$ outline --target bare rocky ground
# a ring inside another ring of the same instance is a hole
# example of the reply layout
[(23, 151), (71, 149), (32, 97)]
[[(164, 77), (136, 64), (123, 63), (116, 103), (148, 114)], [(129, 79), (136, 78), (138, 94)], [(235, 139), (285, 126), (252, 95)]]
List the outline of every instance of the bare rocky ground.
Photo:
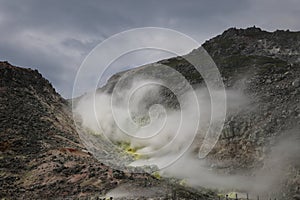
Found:
[[(56, 93), (50, 83), (46, 80), (35, 70), (21, 68), (12, 66), (6, 62), (0, 62), (0, 69), (0, 162), (0, 197), (10, 199), (73, 199), (80, 198), (84, 199), (101, 197), (113, 189), (140, 191), (155, 199), (217, 199), (212, 191), (206, 190), (197, 190), (178, 185), (167, 180), (159, 180), (146, 173), (142, 174), (116, 170), (98, 161), (86, 151), (79, 138), (75, 128), (68, 103)], [(300, 32), (276, 31), (272, 33), (254, 27), (246, 29), (230, 29), (203, 44), (218, 66), (227, 88), (240, 88), (251, 100), (251, 105), (226, 120), (222, 136), (214, 150), (210, 153), (209, 157), (215, 170), (220, 170), (224, 173), (233, 174), (239, 171), (246, 171), (251, 174), (252, 169), (264, 168), (264, 161), (268, 156), (271, 148), (283, 137), (288, 137), (291, 132), (299, 136), (300, 112)], [(295, 164), (288, 164), (287, 179), (281, 185), (277, 199), (300, 199), (299, 158)], [(178, 57), (158, 62), (172, 67), (180, 72), (194, 85), (202, 85), (202, 78), (190, 64)], [(102, 90), (111, 91), (122, 72), (112, 77)], [(170, 95), (167, 104), (176, 104)], [(144, 199), (132, 196), (128, 199)], [(146, 191), (155, 191), (148, 195)]]

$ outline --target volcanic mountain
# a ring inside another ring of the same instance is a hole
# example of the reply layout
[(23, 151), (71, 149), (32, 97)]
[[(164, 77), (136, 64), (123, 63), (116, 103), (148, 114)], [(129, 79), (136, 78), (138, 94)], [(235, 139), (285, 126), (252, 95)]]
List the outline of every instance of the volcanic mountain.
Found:
[[(136, 199), (150, 198), (163, 199), (218, 199), (215, 193), (208, 189), (198, 188), (191, 188), (183, 184), (146, 173), (135, 173), (131, 171), (119, 170), (96, 159), (84, 146), (74, 123), (70, 103), (59, 95), (48, 81), (36, 70), (13, 66), (7, 62), (0, 62), (0, 162), (0, 197), (9, 199), (96, 198), (104, 197), (111, 189), (118, 188), (139, 193)], [(226, 89), (240, 89), (250, 101), (248, 105), (226, 118), (225, 124), (220, 140), (207, 158), (211, 163), (211, 168), (221, 173), (232, 174), (242, 171), (251, 175), (257, 169), (268, 169), (272, 171), (276, 166), (268, 165), (268, 160), (277, 144), (286, 138), (292, 138), (299, 147), (300, 104), (300, 32), (283, 31), (267, 32), (255, 27), (244, 29), (230, 28), (220, 35), (204, 43), (203, 47), (212, 57), (219, 69)], [(276, 191), (273, 196), (279, 199), (300, 199), (299, 157), (286, 154), (289, 143), (281, 150), (276, 151), (281, 155), (277, 166), (283, 165), (280, 172), (284, 178), (276, 182)], [(202, 77), (191, 64), (180, 57), (175, 57), (145, 66), (149, 68), (154, 65), (163, 64), (171, 67), (179, 72), (193, 85), (204, 85)], [(98, 90), (111, 93), (119, 79), (125, 72), (120, 72), (111, 77), (105, 86)], [(173, 96), (165, 92), (166, 104), (176, 106)], [(298, 149), (292, 148), (299, 154)], [(141, 197), (141, 193), (146, 197)]]

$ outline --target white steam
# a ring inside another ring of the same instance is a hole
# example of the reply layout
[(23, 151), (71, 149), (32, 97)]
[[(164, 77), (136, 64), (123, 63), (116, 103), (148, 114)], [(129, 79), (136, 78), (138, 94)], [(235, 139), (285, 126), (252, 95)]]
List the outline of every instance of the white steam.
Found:
[[(215, 124), (220, 123), (223, 116), (219, 114), (218, 110), (223, 109), (221, 104), (215, 103), (221, 101), (223, 93), (217, 90), (211, 91), (204, 89), (189, 90), (186, 92), (177, 92), (176, 97), (180, 105), (179, 109), (158, 105), (167, 97), (161, 97), (161, 93), (162, 87), (152, 80), (144, 80), (138, 79), (131, 83), (131, 87), (126, 86), (116, 93), (110, 94), (103, 92), (98, 92), (94, 94), (85, 95), (78, 103), (74, 111), (79, 113), (82, 119), (82, 124), (96, 133), (104, 135), (115, 144), (129, 143), (131, 148), (135, 149), (137, 154), (141, 155), (142, 158), (130, 164), (134, 166), (155, 165), (162, 169), (172, 164), (177, 160), (195, 144), (195, 137), (201, 140), (205, 137), (209, 130), (214, 128)], [(239, 93), (232, 91), (227, 91), (228, 109), (232, 112), (246, 102), (245, 98)], [(215, 107), (211, 109), (212, 104), (211, 97), (214, 96), (214, 103)], [(128, 98), (125, 96), (130, 94)]]
[[(154, 84), (148, 84), (154, 81), (139, 80), (132, 82), (131, 87), (126, 87), (121, 90), (113, 97), (118, 100), (114, 101), (112, 94), (101, 92), (84, 96), (78, 103), (75, 110), (81, 116), (83, 125), (99, 135), (105, 135), (113, 143), (117, 145), (126, 143), (140, 155), (139, 159), (131, 163), (132, 166), (157, 165), (162, 176), (174, 177), (185, 179), (188, 184), (194, 186), (203, 186), (227, 190), (234, 189), (256, 193), (261, 193), (268, 190), (273, 187), (272, 183), (280, 182), (285, 170), (283, 163), (287, 163), (284, 159), (287, 155), (282, 155), (285, 150), (289, 156), (290, 154), (285, 148), (292, 144), (290, 140), (280, 143), (272, 152), (266, 162), (264, 170), (256, 172), (256, 176), (250, 177), (238, 175), (221, 175), (211, 170), (205, 159), (199, 159), (194, 150), (199, 147), (209, 128), (222, 121), (222, 115), (218, 115), (218, 104), (213, 110), (213, 114), (211, 109), (212, 103), (211, 98), (213, 92), (214, 101), (218, 102), (218, 97), (222, 95), (221, 91), (216, 90), (208, 92), (205, 88), (193, 90), (191, 94), (183, 93), (177, 96), (180, 102), (180, 109), (175, 109), (157, 104), (161, 102), (161, 87)], [(227, 99), (227, 113), (232, 114), (239, 110), (248, 103), (246, 99), (240, 91), (231, 91), (226, 91)], [(122, 98), (126, 98), (127, 93), (131, 94), (126, 104), (122, 103)], [(299, 148), (293, 144), (294, 148), (289, 149), (294, 152), (299, 152)], [(144, 86), (132, 90), (135, 85)], [(266, 170), (271, 163), (272, 170)], [(155, 104), (154, 99), (160, 99)], [(200, 113), (197, 112), (199, 107)], [(191, 97), (196, 97), (196, 100)]]

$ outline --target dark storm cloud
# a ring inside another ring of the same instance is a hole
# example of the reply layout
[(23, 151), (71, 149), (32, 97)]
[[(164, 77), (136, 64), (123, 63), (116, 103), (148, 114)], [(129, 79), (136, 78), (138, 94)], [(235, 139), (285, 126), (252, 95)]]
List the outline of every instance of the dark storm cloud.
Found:
[(192, 37), (201, 43), (205, 40), (223, 32), (228, 27), (244, 27), (256, 25), (268, 30), (283, 29), (300, 30), (300, 4), (298, 0), (279, 1), (257, 0), (244, 0), (176, 1), (172, 0), (162, 1), (123, 1), (82, 1), (78, 0), (67, 1), (11, 0), (0, 0), (0, 59), (9, 61), (14, 64), (23, 66), (36, 68), (47, 77), (64, 97), (70, 97), (74, 79), (77, 70), (86, 55), (99, 43), (113, 34), (133, 28), (148, 26), (156, 26), (175, 29)]

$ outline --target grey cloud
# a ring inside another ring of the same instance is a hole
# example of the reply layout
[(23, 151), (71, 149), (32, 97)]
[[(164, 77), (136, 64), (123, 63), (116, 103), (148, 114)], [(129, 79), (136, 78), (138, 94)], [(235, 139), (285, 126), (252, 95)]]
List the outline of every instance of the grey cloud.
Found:
[(67, 0), (63, 1), (53, 0), (49, 1), (27, 0), (18, 1), (14, 0), (0, 0), (0, 59), (9, 61), (18, 65), (38, 68), (53, 84), (64, 97), (70, 97), (72, 85), (77, 70), (87, 54), (99, 43), (113, 34), (133, 28), (148, 26), (156, 26), (174, 29), (184, 33), (194, 38), (200, 43), (220, 33), (230, 27), (245, 27), (255, 25), (268, 30), (283, 29), (300, 30), (300, 2), (296, 0), (288, 0), (284, 1), (276, 0), (271, 2), (267, 0), (214, 0), (208, 1), (204, 0), (178, 1), (171, 0), (159, 1), (141, 1), (137, 0), (127, 1), (122, 0), (108, 1), (95, 1)]

